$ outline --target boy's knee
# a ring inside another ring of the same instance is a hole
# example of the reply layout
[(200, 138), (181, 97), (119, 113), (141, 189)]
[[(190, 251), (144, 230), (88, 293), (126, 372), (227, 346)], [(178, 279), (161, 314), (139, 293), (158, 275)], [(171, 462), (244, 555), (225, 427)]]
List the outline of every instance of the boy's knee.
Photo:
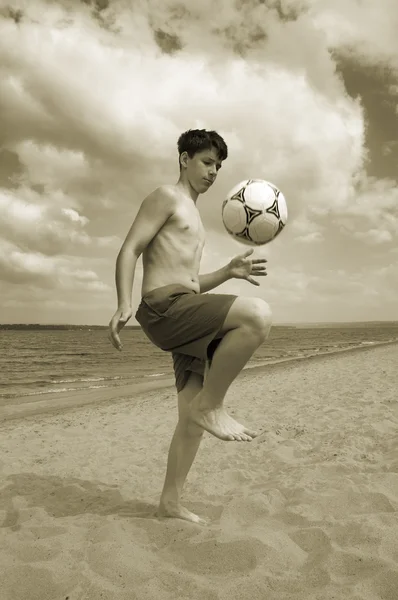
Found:
[(267, 336), (272, 323), (272, 313), (268, 304), (263, 299), (254, 297), (252, 298), (246, 298), (247, 302), (247, 311), (245, 315), (246, 317), (243, 324), (251, 326), (256, 331)]
[(272, 314), (269, 306), (262, 298), (248, 297), (238, 297), (234, 302), (226, 318), (222, 328), (222, 333), (241, 327), (246, 327), (263, 337), (268, 335), (272, 322)]

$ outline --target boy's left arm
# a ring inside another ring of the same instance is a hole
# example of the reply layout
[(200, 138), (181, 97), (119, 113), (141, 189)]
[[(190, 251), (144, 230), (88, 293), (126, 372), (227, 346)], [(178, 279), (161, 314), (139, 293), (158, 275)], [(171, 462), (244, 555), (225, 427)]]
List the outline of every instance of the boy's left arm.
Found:
[(200, 293), (204, 293), (220, 285), (225, 282), (231, 278), (229, 271), (228, 264), (218, 270), (207, 274), (199, 275)]
[(268, 261), (264, 258), (256, 259), (250, 259), (249, 256), (255, 251), (251, 249), (242, 254), (235, 257), (226, 265), (219, 270), (203, 275), (199, 275), (200, 293), (204, 293), (220, 285), (230, 279), (234, 278), (241, 279), (245, 279), (254, 285), (259, 286), (259, 282), (255, 280), (252, 276), (267, 276), (266, 268), (264, 264)]

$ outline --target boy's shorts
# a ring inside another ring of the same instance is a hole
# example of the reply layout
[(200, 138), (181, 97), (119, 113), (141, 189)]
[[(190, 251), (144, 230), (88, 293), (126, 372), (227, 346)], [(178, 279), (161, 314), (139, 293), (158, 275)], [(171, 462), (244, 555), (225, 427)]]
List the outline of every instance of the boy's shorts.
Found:
[(185, 385), (192, 371), (204, 376), (206, 361), (211, 362), (214, 353), (222, 337), (219, 333), (229, 310), (237, 296), (226, 294), (199, 294), (180, 284), (170, 284), (153, 290), (143, 296), (135, 316), (148, 338), (159, 348), (172, 353), (177, 391), (181, 392)]

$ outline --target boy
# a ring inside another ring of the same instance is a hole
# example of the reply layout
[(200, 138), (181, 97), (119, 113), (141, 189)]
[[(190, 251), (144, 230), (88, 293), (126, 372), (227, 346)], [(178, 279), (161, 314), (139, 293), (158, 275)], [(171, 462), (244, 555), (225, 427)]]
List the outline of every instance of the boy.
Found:
[(183, 486), (198, 449), (204, 430), (222, 440), (250, 441), (257, 435), (230, 417), (224, 408), (223, 401), (229, 387), (255, 351), (268, 336), (271, 325), (271, 314), (268, 305), (262, 299), (222, 294), (203, 294), (231, 278), (245, 279), (255, 285), (260, 285), (252, 276), (265, 276), (265, 259), (249, 259), (252, 249), (232, 259), (229, 264), (210, 274), (199, 275), (199, 267), (206, 234), (196, 205), (198, 197), (209, 189), (228, 154), (227, 147), (222, 137), (214, 131), (190, 130), (181, 135), (178, 141), (180, 176), (176, 185), (163, 185), (145, 198), (118, 255), (116, 265), (116, 280), (118, 308), (110, 323), (110, 338), (116, 349), (121, 350), (120, 331), (132, 316), (132, 290), (136, 261), (143, 254), (142, 299), (135, 316), (148, 338), (161, 349), (172, 352), (178, 397), (179, 420), (169, 450), (166, 476), (158, 512), (159, 516), (177, 517), (199, 523), (204, 521), (179, 504)]

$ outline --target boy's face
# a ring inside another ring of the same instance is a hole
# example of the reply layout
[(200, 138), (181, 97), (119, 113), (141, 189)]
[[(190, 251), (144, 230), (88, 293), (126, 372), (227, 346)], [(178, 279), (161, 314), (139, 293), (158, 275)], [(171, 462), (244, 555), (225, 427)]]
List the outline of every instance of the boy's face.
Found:
[(200, 194), (206, 192), (214, 182), (217, 176), (217, 174), (222, 165), (222, 162), (219, 157), (216, 149), (213, 147), (210, 149), (201, 151), (197, 153), (191, 158), (188, 155), (183, 158), (183, 163), (186, 167), (186, 174), (190, 184), (196, 192)]

